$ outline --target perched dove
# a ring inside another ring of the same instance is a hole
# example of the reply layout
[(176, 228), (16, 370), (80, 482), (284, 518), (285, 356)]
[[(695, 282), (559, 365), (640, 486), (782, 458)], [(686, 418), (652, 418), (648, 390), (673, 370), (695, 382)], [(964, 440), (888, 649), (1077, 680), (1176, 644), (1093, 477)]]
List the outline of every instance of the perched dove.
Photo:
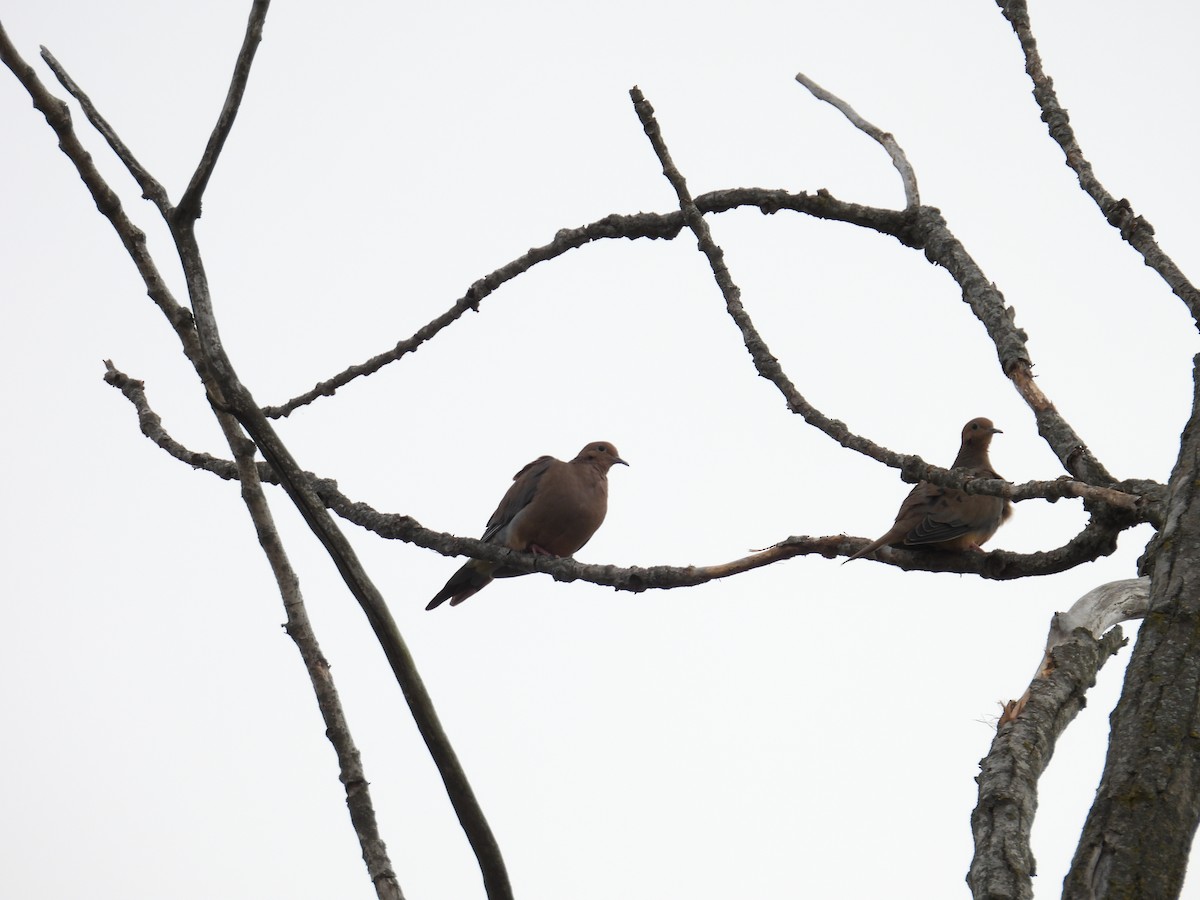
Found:
[[(566, 462), (544, 455), (521, 469), (488, 522), (481, 540), (515, 549), (542, 555), (571, 556), (586, 544), (603, 522), (607, 508), (607, 472), (615, 464), (627, 465), (610, 442), (594, 442), (585, 446), (573, 460)], [(471, 560), (462, 566), (429, 603), (425, 609), (433, 609), (448, 599), (453, 607), (479, 591), (495, 578), (516, 576), (526, 573), (484, 560)]]
[[(978, 550), (1012, 514), (1011, 502), (1001, 498), (963, 492), (922, 481), (915, 486), (902, 504), (894, 524), (884, 535), (848, 558), (847, 562), (873, 552), (883, 546), (908, 546), (921, 545), (942, 550), (957, 551)], [(991, 467), (988, 450), (993, 434), (1001, 433), (988, 418), (971, 419), (963, 428), (961, 447), (951, 468), (966, 470), (975, 477), (993, 479), (1001, 478)]]

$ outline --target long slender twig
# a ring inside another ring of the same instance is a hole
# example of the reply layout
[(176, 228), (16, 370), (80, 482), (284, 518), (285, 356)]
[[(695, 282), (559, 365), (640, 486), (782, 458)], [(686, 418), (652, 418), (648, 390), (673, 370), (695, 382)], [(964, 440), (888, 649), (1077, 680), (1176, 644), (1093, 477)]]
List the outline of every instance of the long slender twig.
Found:
[(66, 104), (47, 90), (33, 69), (19, 54), (0, 22), (0, 59), (15, 75), (32, 98), (34, 107), (41, 112), (58, 139), (60, 148), (73, 164), (92, 197), (98, 209), (108, 220), (137, 268), (149, 295), (175, 329), (189, 360), (198, 367), (203, 364), (190, 312), (175, 299), (146, 248), (146, 236), (128, 217), (118, 196), (101, 176), (92, 159), (75, 134), (69, 109)]
[[(740, 290), (734, 282), (725, 264), (723, 251), (714, 242), (702, 212), (691, 196), (684, 178), (672, 161), (651, 107), (638, 87), (629, 91), (635, 110), (662, 166), (664, 174), (676, 192), (684, 222), (696, 235), (700, 249), (707, 259), (725, 301), (727, 311), (740, 331), (747, 350), (759, 375), (772, 382), (785, 398), (788, 408), (841, 444), (884, 462), (890, 455), (895, 465), (899, 460), (886, 448), (850, 431), (842, 422), (830, 419), (809, 403), (787, 376), (777, 358), (773, 356), (742, 304)], [(914, 458), (908, 457), (902, 465), (911, 464)]]
[[(383, 597), (366, 572), (353, 549), (307, 481), (306, 476), (238, 378), (227, 357), (217, 359), (213, 366), (229, 409), (247, 431), (278, 476), (280, 483), (331, 557), (348, 588), (360, 604), (386, 656), (420, 732), (439, 771), (450, 800), (478, 861), (489, 900), (512, 900), (512, 890), (499, 846), (442, 724), (413, 659)], [(195, 282), (192, 295), (202, 335), (210, 318), (211, 304), (203, 295), (207, 286)], [(198, 263), (198, 250), (187, 237), (179, 241), (186, 269), (193, 269)], [(207, 341), (217, 355), (224, 356), (218, 340)]]
[(330, 670), (311, 625), (298, 579), (278, 533), (258, 476), (258, 468), (254, 461), (255, 445), (247, 439), (232, 416), (217, 411), (217, 419), (232, 450), (243, 500), (251, 516), (259, 541), (277, 582), (287, 615), (286, 630), (295, 643), (304, 661), (326, 729), (326, 734), (336, 753), (350, 817), (358, 838), (367, 870), (380, 900), (403, 900), (403, 895), (384, 843), (380, 835), (367, 779)]
[(811, 92), (813, 96), (837, 109), (858, 129), (880, 144), (888, 154), (901, 177), (906, 201), (906, 208), (914, 208), (920, 205), (919, 193), (915, 173), (905, 153), (892, 134), (884, 131), (861, 116), (844, 100), (828, 91), (803, 73), (797, 73), (796, 80)]
[(1076, 175), (1082, 189), (1096, 204), (1110, 225), (1117, 229), (1123, 239), (1143, 257), (1145, 264), (1154, 270), (1186, 305), (1196, 322), (1200, 326), (1200, 292), (1155, 241), (1153, 226), (1141, 216), (1136, 215), (1129, 200), (1117, 199), (1106, 190), (1095, 175), (1091, 164), (1085, 157), (1072, 129), (1067, 111), (1060, 105), (1050, 77), (1045, 73), (1031, 26), (1026, 0), (997, 0), (998, 6), (1016, 34), (1026, 61), (1026, 71), (1034, 85), (1033, 93), (1051, 137), (1063, 151), (1066, 164)]
[[(449, 309), (388, 350), (350, 367), (282, 404), (265, 408), (264, 413), (271, 418), (284, 417), (322, 397), (328, 397), (357, 378), (368, 376), (417, 349), (469, 310), (479, 311), (481, 302), (503, 285), (537, 265), (560, 257), (569, 251), (602, 240), (673, 239), (684, 226), (683, 214), (675, 212), (666, 214), (644, 213), (625, 215), (613, 214), (580, 227), (560, 229), (551, 241), (535, 247), (503, 266), (475, 281)], [(814, 195), (762, 189), (739, 189), (703, 195), (695, 201), (705, 212), (719, 212), (753, 205), (768, 214), (787, 209), (837, 221), (845, 221), (873, 228), (885, 234), (898, 235), (902, 225), (900, 214), (893, 211), (843, 203), (824, 192)]]
[(231, 131), (247, 86), (251, 69), (258, 46), (261, 41), (264, 22), (271, 0), (253, 0), (242, 44), (238, 54), (227, 95), (198, 165), (174, 213), (174, 217), (182, 223), (188, 220), (193, 221), (200, 216), (202, 196), (212, 175), (221, 152)]
[(143, 197), (152, 201), (164, 216), (168, 214), (171, 208), (168, 192), (145, 168), (106, 120), (98, 111), (88, 95), (83, 91), (49, 50), (43, 45), (40, 49), (41, 56), (61, 84), (77, 101), (91, 124), (106, 141), (116, 156), (126, 167), (141, 189)]

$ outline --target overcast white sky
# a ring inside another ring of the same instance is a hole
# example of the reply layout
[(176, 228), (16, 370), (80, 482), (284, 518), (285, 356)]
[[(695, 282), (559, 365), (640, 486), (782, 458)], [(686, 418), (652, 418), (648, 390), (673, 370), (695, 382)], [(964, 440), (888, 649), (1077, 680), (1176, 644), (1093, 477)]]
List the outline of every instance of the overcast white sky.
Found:
[[(271, 11), (241, 116), (207, 195), (199, 230), (225, 342), (260, 403), (278, 403), (407, 336), (453, 303), (473, 281), (554, 235), (612, 212), (669, 211), (675, 203), (626, 95), (640, 84), (694, 193), (739, 185), (831, 192), (846, 201), (901, 206), (901, 184), (884, 153), (792, 80), (801, 69), (898, 137), (916, 168), (924, 202), (938, 207), (1027, 328), (1041, 386), (1116, 476), (1167, 479), (1190, 401), (1195, 330), (1183, 307), (1085, 199), (1038, 118), (1014, 35), (991, 2), (608, 3), (281, 3)], [(631, 595), (534, 576), (497, 583), (459, 608), (423, 611), (458, 562), (359, 532), (351, 538), (393, 609), (499, 840), (520, 900), (964, 897), (976, 772), (1001, 701), (1021, 694), (1037, 664), (1051, 615), (1100, 582), (1131, 577), (1149, 529), (1127, 532), (1116, 556), (1055, 577), (1001, 584), (806, 557), (697, 589)], [(236, 487), (177, 464), (139, 435), (131, 407), (101, 380), (104, 358), (141, 380), (172, 435), (197, 450), (226, 453), (195, 378), (120, 247), (19, 84), (0, 76), (0, 213), (7, 477), (0, 638), (0, 888), (17, 898), (335, 898), (372, 897), (311, 691)], [(589, 440), (612, 440), (632, 466), (612, 473), (609, 520), (579, 558), (621, 564), (717, 564), (794, 534), (882, 534), (907, 490), (893, 471), (843, 450), (804, 424), (754, 371), (693, 238), (669, 242), (609, 242), (574, 251), (507, 286), (417, 354), (294, 415), (280, 429), (304, 467), (337, 479), (347, 494), (442, 530), (477, 536), (515, 471), (543, 452), (568, 458)], [(822, 410), (887, 446), (949, 464), (965, 420), (987, 414), (1005, 431), (992, 446), (995, 467), (1014, 482), (1062, 475), (950, 278), (892, 240), (839, 224), (745, 210), (710, 220), (748, 309), (798, 387)], [(1100, 179), (1154, 224), (1163, 247), (1197, 277), (1195, 5), (1130, 6), (1107, 1), (1033, 4), (1043, 58)], [(177, 200), (223, 99), (250, 3), (43, 0), (7, 6), (1, 20), (29, 62), (46, 43)], [(364, 759), (382, 829), (407, 897), (451, 900), (483, 896), (473, 859), (364, 617), (279, 491), (271, 496)], [(1038, 897), (1056, 897), (1096, 784), (1127, 651), (1109, 664), (1044, 777), (1035, 834)], [(1061, 545), (1085, 520), (1078, 502), (1027, 502), (992, 545), (1025, 552)], [(183, 296), (163, 228), (98, 138), (79, 128)]]

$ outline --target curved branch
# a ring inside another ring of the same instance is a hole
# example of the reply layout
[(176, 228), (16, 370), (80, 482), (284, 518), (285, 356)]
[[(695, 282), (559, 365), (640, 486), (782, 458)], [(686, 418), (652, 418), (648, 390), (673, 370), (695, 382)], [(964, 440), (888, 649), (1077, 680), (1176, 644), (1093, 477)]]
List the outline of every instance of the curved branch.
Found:
[(880, 144), (888, 154), (901, 177), (906, 200), (906, 208), (914, 208), (920, 205), (920, 200), (915, 173), (908, 161), (906, 155), (892, 134), (884, 131), (862, 117), (846, 102), (822, 87), (802, 73), (797, 73), (796, 80), (812, 93), (814, 97), (835, 107), (858, 129)]
[[(351, 500), (339, 491), (336, 481), (305, 472), (304, 477), (321, 502), (340, 517), (383, 538), (407, 542), (449, 556), (462, 555), (504, 563), (506, 567), (528, 572), (543, 572), (562, 582), (581, 580), (628, 592), (689, 587), (737, 574), (797, 556), (819, 555), (829, 559), (852, 555), (870, 540), (842, 535), (818, 537), (793, 536), (743, 558), (708, 566), (660, 566), (624, 568), (521, 553), (489, 543), (428, 529), (410, 516), (379, 512), (364, 502)], [(1099, 505), (1081, 532), (1060, 548), (1027, 555), (1000, 550), (974, 554), (941, 553), (881, 547), (881, 559), (902, 570), (974, 574), (987, 579), (1000, 580), (1055, 574), (1115, 552), (1119, 533), (1141, 520), (1133, 513)], [(141, 431), (168, 454), (190, 466), (232, 481), (238, 477), (232, 462), (186, 448), (170, 437), (149, 405), (142, 382), (130, 378), (106, 361), (105, 381), (120, 390), (137, 411)], [(259, 476), (265, 483), (281, 483), (270, 464), (259, 463)]]
[(1098, 639), (1083, 627), (1049, 652), (1050, 670), (1031, 685), (1028, 702), (1020, 718), (1002, 725), (981, 765), (978, 802), (970, 818), (976, 847), (967, 880), (974, 898), (1028, 900), (1033, 897), (1031, 880), (1036, 868), (1029, 841), (1037, 803), (1037, 781), (1049, 763), (1058, 738), (1085, 704), (1085, 692), (1094, 684), (1098, 670), (1125, 642), (1118, 627)]
[(1084, 694), (1094, 683), (1099, 667), (1125, 643), (1118, 623), (1142, 618), (1148, 613), (1150, 579), (1145, 577), (1100, 585), (1079, 598), (1067, 612), (1053, 615), (1043, 660), (1023, 698), (1007, 703), (989, 754), (981, 763), (978, 804), (971, 817), (977, 850), (967, 878), (975, 898), (1031, 898), (1034, 867), (1030, 839), (1037, 802), (1037, 782), (1048, 763), (1059, 735), (1084, 705)]
[[(390, 349), (352, 366), (282, 404), (263, 408), (264, 414), (271, 418), (285, 417), (321, 397), (327, 397), (357, 378), (368, 376), (417, 349), (469, 310), (479, 311), (480, 303), (500, 287), (540, 263), (552, 260), (593, 242), (614, 239), (673, 239), (685, 226), (682, 212), (613, 214), (579, 227), (560, 229), (550, 242), (533, 248), (500, 268), (477, 280), (448, 310)], [(758, 207), (766, 216), (785, 209), (819, 218), (859, 225), (889, 236), (899, 237), (903, 227), (903, 213), (839, 201), (824, 190), (813, 194), (754, 188), (715, 191), (696, 198), (696, 205), (703, 212), (725, 212), (744, 207)]]
[(681, 216), (670, 217), (653, 214), (638, 214), (625, 216), (613, 215), (577, 228), (559, 230), (551, 242), (531, 249), (521, 256), (474, 282), (463, 295), (445, 312), (422, 327), (409, 338), (399, 341), (394, 347), (359, 364), (353, 365), (329, 379), (318, 384), (308, 391), (280, 405), (263, 408), (263, 413), (270, 418), (281, 418), (321, 397), (331, 396), (339, 389), (357, 378), (368, 376), (417, 349), (470, 310), (478, 312), (481, 301), (505, 284), (542, 262), (548, 261), (594, 241), (606, 239), (672, 238), (683, 225)]
[(1043, 659), (1031, 683), (1020, 699), (1006, 703), (998, 727), (1016, 719), (1022, 712), (1029, 700), (1033, 684), (1053, 671), (1052, 651), (1060, 645), (1070, 641), (1077, 630), (1084, 629), (1098, 640), (1111, 628), (1121, 623), (1144, 618), (1149, 609), (1150, 577), (1109, 582), (1086, 593), (1066, 612), (1057, 613), (1053, 616)]
[(1110, 225), (1117, 229), (1124, 240), (1143, 257), (1145, 264), (1159, 274), (1175, 295), (1185, 303), (1196, 322), (1200, 325), (1200, 292), (1155, 241), (1153, 226), (1142, 217), (1135, 214), (1129, 199), (1118, 200), (1107, 191), (1095, 176), (1076, 139), (1066, 110), (1061, 107), (1053, 87), (1052, 79), (1045, 74), (1032, 30), (1025, 0), (997, 0), (998, 5), (1017, 36), (1026, 61), (1026, 71), (1034, 85), (1033, 95), (1042, 112), (1041, 118), (1047, 124), (1050, 136), (1064, 152), (1066, 165), (1074, 171), (1083, 190), (1096, 204)]

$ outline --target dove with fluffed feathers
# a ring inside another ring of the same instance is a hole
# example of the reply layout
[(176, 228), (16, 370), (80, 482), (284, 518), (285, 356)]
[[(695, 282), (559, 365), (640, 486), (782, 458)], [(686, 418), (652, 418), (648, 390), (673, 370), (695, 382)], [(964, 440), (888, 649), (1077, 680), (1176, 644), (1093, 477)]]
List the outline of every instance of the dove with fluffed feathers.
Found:
[[(1012, 514), (1012, 505), (1007, 499), (971, 493), (922, 481), (915, 486), (901, 505), (894, 524), (885, 534), (848, 558), (847, 562), (869, 554), (884, 546), (917, 546), (949, 551), (978, 550)], [(1000, 479), (991, 464), (988, 453), (993, 434), (1001, 433), (989, 418), (980, 417), (971, 420), (963, 428), (960, 450), (951, 468), (966, 471), (977, 478)]]
[[(598, 441), (587, 444), (573, 460), (565, 462), (547, 455), (540, 457), (521, 469), (488, 522), (481, 540), (522, 551), (562, 557), (572, 556), (589, 541), (606, 517), (608, 489), (607, 473), (613, 465), (628, 465), (610, 442)], [(430, 610), (449, 600), (451, 606), (457, 605), (475, 594), (495, 578), (512, 577), (527, 573), (485, 560), (470, 560), (457, 571), (425, 608)]]

